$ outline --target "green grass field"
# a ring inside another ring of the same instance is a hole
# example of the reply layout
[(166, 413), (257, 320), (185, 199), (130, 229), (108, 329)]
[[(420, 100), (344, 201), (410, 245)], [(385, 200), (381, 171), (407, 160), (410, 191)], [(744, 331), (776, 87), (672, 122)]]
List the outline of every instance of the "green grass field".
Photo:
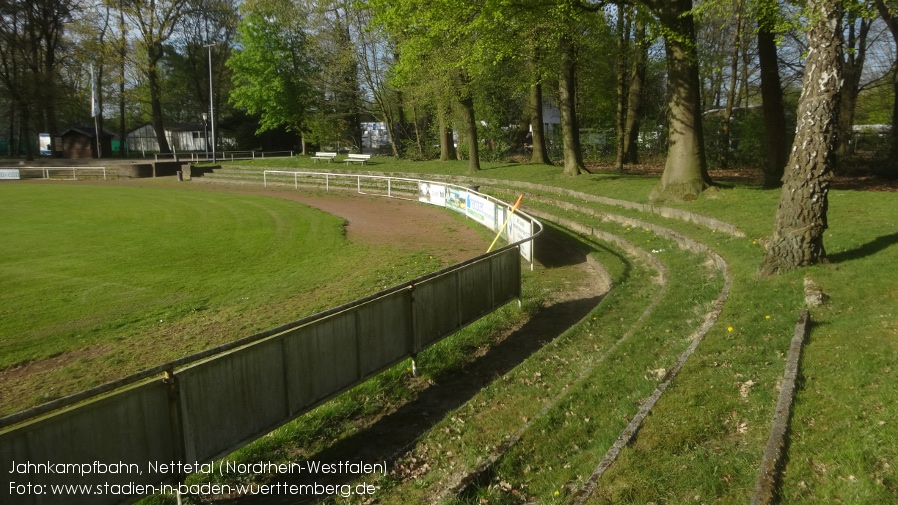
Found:
[[(804, 353), (779, 501), (788, 504), (898, 504), (898, 329), (898, 194), (833, 188), (825, 241), (831, 262), (769, 278), (757, 278), (765, 236), (770, 235), (779, 192), (737, 182), (732, 188), (707, 190), (697, 201), (674, 205), (737, 225), (747, 237), (735, 237), (692, 224), (619, 207), (575, 201), (589, 208), (665, 226), (708, 246), (728, 262), (733, 283), (719, 319), (656, 406), (636, 437), (602, 478), (590, 503), (748, 503), (772, 418), (793, 326), (803, 304), (802, 281), (810, 276), (830, 297), (825, 305), (811, 309), (812, 328)], [(570, 234), (569, 238), (607, 267), (616, 286), (589, 317), (437, 421), (395, 465), (396, 472), (377, 480), (379, 503), (430, 503), (450, 479), (475, 466), (527, 421), (531, 423), (518, 442), (462, 493), (448, 498), (445, 503), (567, 503), (679, 352), (722, 283), (702, 258), (643, 228), (600, 222), (594, 217), (534, 202), (536, 194), (526, 193), (523, 208), (540, 208), (619, 235), (656, 255), (668, 271), (669, 288), (649, 316), (638, 318), (658, 291), (655, 272), (616, 249), (594, 239)], [(316, 459), (343, 440), (364, 438), (366, 426), (421, 394), (428, 384), (459, 373), (506, 326), (537, 310), (543, 296), (573, 280), (558, 278), (551, 268), (525, 274), (524, 312), (510, 306), (421, 355), (421, 377), (412, 379), (405, 365), (396, 367), (230, 456), (239, 461)], [(254, 293), (241, 274), (225, 268), (220, 282), (207, 276), (177, 284), (180, 276), (158, 271), (159, 279), (170, 279), (163, 297), (182, 287), (224, 285), (224, 293), (199, 295), (158, 308), (150, 295), (141, 299), (152, 307), (131, 318), (134, 331), (110, 330), (102, 341), (87, 330), (75, 330), (53, 345), (79, 342), (73, 349), (112, 348), (88, 364), (111, 368), (132, 362), (150, 342), (145, 335), (165, 341), (222, 324), (236, 326), (241, 335), (266, 323), (246, 319), (251, 309), (284, 297), (307, 302), (303, 294), (278, 295), (261, 287), (245, 305), (232, 306), (232, 285)], [(526, 181), (643, 203), (657, 178), (608, 172), (571, 178), (560, 175), (560, 168), (515, 164), (484, 164), (484, 171), (471, 176), (465, 163), (408, 162), (376, 157), (368, 170), (457, 176), (464, 180)], [(17, 282), (17, 289), (40, 283), (14, 276), (15, 266), (38, 260), (31, 247), (54, 259), (33, 269), (50, 287), (24, 303), (18, 295), (2, 292), (2, 345), (7, 345), (7, 314), (22, 306), (42, 317), (34, 305), (52, 294), (54, 311), (77, 319), (75, 282), (58, 276), (70, 274), (62, 246), (44, 248), (37, 238), (27, 247), (16, 245), (17, 261), (8, 261), (9, 240), (0, 243), (0, 283)], [(193, 202), (172, 218), (172, 227), (185, 226), (205, 198), (265, 202), (269, 200), (230, 195), (209, 196), (169, 189), (154, 198)], [(0, 186), (1, 236), (28, 232), (7, 223), (17, 204), (8, 197), (12, 186)], [(260, 180), (260, 167), (317, 169), (309, 160), (267, 160), (245, 170), (248, 180)], [(83, 272), (102, 278), (94, 291), (127, 293), (122, 274), (103, 278), (85, 266)], [(340, 258), (324, 268), (344, 269), (343, 259), (360, 257), (340, 243), (339, 228), (334, 239)], [(628, 330), (634, 335), (595, 368), (591, 360), (607, 351)], [(61, 351), (36, 348), (9, 360), (9, 364)], [(95, 379), (81, 366), (67, 380), (90, 386)], [(45, 222), (81, 212), (62, 204)], [(288, 265), (290, 261), (261, 245), (246, 254), (268, 254)], [(272, 318), (282, 323), (287, 304), (274, 304)], [(229, 203), (242, 213), (256, 213), (252, 203)], [(174, 269), (175, 261), (157, 262), (157, 271)], [(141, 188), (109, 187), (105, 195)], [(274, 223), (267, 209), (254, 219)], [(217, 216), (228, 215), (218, 204), (208, 204)], [(32, 202), (55, 200), (51, 195), (33, 195)], [(236, 259), (229, 269), (254, 268)], [(201, 348), (209, 343), (200, 338), (187, 347)], [(361, 277), (347, 286), (371, 286)], [(107, 305), (122, 305), (116, 297), (106, 297)], [(101, 205), (88, 197), (82, 206)], [(226, 251), (212, 262), (227, 262)], [(519, 191), (498, 189), (506, 197)]]
[(345, 239), (342, 219), (285, 199), (173, 188), (115, 185), (36, 184), (0, 184), (0, 322), (0, 370), (10, 375), (19, 364), (37, 363), (34, 371), (7, 381), (0, 391), (0, 412), (5, 413), (111, 380), (133, 372), (278, 325), (376, 291), (385, 283), (396, 283), (437, 268), (440, 262), (422, 251), (351, 244)]

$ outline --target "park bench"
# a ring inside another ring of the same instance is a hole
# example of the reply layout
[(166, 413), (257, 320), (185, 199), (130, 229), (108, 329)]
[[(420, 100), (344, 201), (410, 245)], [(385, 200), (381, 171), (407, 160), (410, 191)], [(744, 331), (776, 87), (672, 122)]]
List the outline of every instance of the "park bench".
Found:
[(351, 163), (360, 163), (364, 165), (370, 160), (371, 156), (370, 154), (348, 154), (346, 159), (344, 160), (348, 166)]
[(310, 158), (316, 162), (319, 160), (325, 160), (329, 163), (333, 161), (337, 154), (336, 152), (317, 152)]

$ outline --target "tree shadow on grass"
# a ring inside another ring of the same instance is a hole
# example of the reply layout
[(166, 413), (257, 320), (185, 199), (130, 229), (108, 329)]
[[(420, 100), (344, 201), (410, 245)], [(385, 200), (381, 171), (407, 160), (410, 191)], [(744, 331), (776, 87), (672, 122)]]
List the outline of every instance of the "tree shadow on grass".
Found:
[(831, 263), (840, 263), (859, 259), (873, 255), (885, 249), (898, 243), (898, 233), (881, 236), (857, 248), (832, 254), (827, 256), (827, 260)]

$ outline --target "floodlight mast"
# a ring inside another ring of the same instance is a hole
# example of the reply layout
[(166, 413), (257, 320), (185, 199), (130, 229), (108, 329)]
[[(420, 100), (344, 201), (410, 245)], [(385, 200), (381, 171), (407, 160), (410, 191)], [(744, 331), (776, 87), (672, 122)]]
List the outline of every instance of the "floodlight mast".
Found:
[(218, 43), (212, 42), (204, 45), (208, 50), (208, 60), (209, 82), (209, 101), (210, 117), (211, 133), (212, 155), (212, 162), (215, 163), (216, 159), (215, 125), (214, 114), (213, 90), (212, 83), (212, 71), (211, 48)]

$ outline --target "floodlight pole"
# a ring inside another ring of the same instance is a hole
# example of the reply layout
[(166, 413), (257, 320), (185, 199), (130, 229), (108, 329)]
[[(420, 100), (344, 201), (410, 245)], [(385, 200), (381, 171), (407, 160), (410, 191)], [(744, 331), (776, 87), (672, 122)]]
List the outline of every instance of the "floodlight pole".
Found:
[(211, 49), (216, 43), (215, 42), (203, 45), (208, 49), (208, 59), (209, 81), (209, 93), (211, 133), (212, 147), (212, 161), (214, 164), (216, 160), (215, 143), (215, 131), (214, 108), (213, 98), (212, 77), (212, 70)]

